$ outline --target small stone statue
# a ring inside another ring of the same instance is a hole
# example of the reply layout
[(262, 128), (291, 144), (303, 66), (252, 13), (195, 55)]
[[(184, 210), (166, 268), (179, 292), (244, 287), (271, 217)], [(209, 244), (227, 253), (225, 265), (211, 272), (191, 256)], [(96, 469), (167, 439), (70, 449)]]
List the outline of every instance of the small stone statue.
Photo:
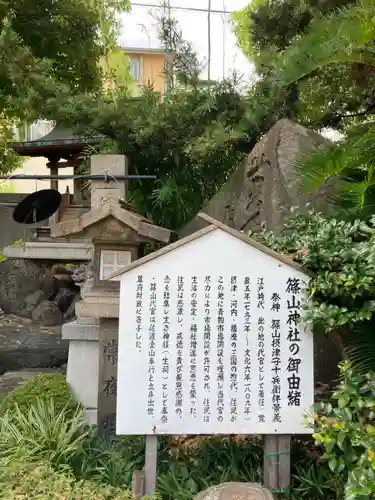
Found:
[(72, 276), (73, 282), (74, 280), (76, 286), (80, 288), (81, 299), (84, 300), (85, 294), (90, 291), (91, 291), (95, 283), (95, 274), (90, 264), (87, 266), (83, 266), (74, 270)]
[(94, 271), (90, 268), (89, 267), (86, 271), (86, 281), (85, 281), (83, 286), (81, 289), (81, 293), (83, 300), (86, 293), (92, 290), (95, 284), (95, 275)]

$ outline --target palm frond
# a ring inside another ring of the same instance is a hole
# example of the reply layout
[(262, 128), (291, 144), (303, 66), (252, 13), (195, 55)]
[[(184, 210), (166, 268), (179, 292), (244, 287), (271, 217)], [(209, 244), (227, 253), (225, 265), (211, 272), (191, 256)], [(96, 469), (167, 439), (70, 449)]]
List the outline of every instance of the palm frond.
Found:
[(369, 322), (355, 328), (353, 332), (345, 343), (345, 352), (352, 363), (354, 368), (363, 373), (371, 371), (375, 371), (375, 323)]
[(339, 178), (345, 169), (345, 148), (341, 145), (333, 145), (329, 147), (320, 149), (317, 151), (307, 153), (302, 155), (294, 162), (293, 167), (302, 191), (310, 193), (316, 191), (330, 179), (334, 177)]
[(371, 0), (362, 0), (355, 5), (340, 9), (327, 16), (317, 16), (312, 23), (307, 33), (288, 47), (281, 56), (276, 63), (275, 72), (276, 79), (283, 85), (294, 83), (320, 69), (336, 63), (359, 63), (375, 67), (375, 58), (372, 50), (367, 50), (367, 46), (375, 39), (375, 25), (374, 21), (375, 11), (375, 3)]
[(337, 184), (335, 191), (331, 194), (330, 199), (331, 203), (351, 211), (351, 214), (366, 219), (375, 212), (375, 186), (373, 168), (371, 174), (361, 181), (354, 181), (348, 180), (346, 181), (340, 180)]
[(312, 193), (330, 181), (330, 200), (335, 206), (339, 205), (354, 210), (363, 214), (375, 212), (375, 126), (373, 122), (351, 130), (345, 140), (326, 148), (299, 157), (294, 164), (294, 167), (301, 191)]
[(353, 124), (349, 127), (346, 130), (346, 136), (349, 138), (355, 138), (355, 137), (359, 138), (364, 135), (364, 134), (369, 132), (369, 130), (375, 127), (375, 119), (371, 119), (368, 118), (364, 121), (360, 121), (359, 123)]

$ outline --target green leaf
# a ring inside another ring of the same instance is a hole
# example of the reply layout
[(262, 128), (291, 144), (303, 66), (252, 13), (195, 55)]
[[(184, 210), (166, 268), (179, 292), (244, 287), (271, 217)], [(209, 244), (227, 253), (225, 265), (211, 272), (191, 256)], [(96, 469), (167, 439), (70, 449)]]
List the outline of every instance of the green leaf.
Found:
[(329, 458), (328, 465), (332, 472), (335, 472), (338, 465), (338, 461), (337, 461), (336, 457)]
[(350, 398), (349, 397), (347, 394), (343, 394), (339, 397), (338, 402), (339, 408), (343, 408), (347, 406), (348, 403)]
[(347, 436), (345, 432), (339, 432), (337, 436), (337, 445), (338, 445), (340, 449), (344, 451), (344, 443)]

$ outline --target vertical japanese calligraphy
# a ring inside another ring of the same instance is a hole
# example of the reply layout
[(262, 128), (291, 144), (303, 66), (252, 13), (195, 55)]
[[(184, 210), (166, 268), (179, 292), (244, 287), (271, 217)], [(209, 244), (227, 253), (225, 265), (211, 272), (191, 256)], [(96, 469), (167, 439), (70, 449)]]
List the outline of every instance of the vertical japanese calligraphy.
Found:
[[(116, 321), (110, 318), (100, 319), (100, 330), (98, 346), (99, 349), (100, 361), (98, 368), (97, 420), (99, 430), (107, 435), (115, 433), (116, 415), (117, 379), (118, 357), (119, 352), (118, 335), (118, 326)], [(146, 288), (143, 281), (136, 284), (141, 284), (141, 288), (146, 292)], [(139, 352), (135, 342), (133, 342), (133, 348)], [(147, 298), (142, 304), (142, 308), (147, 302)], [(137, 334), (135, 326), (133, 333)]]
[(142, 327), (143, 305), (143, 276), (139, 275), (137, 278), (136, 291), (136, 348), (140, 351), (142, 347), (141, 341), (142, 337)]
[(115, 377), (113, 376), (112, 376), (104, 382), (103, 393), (108, 397), (117, 395), (117, 381)]
[(265, 412), (265, 319), (263, 313), (260, 311), (264, 309), (265, 299), (264, 291), (265, 289), (263, 277), (258, 277), (257, 282), (257, 306), (259, 317), (258, 315), (257, 328), (257, 348), (258, 370), (258, 423), (265, 423), (266, 419)]
[(248, 336), (251, 330), (251, 294), (250, 281), (250, 277), (245, 277), (244, 280), (244, 295), (243, 299), (244, 309), (244, 328), (245, 336), (247, 344), (247, 346), (249, 342), (249, 338)]
[(237, 276), (231, 276), (230, 283), (230, 315), (231, 319), (230, 330), (230, 418), (231, 422), (236, 422), (238, 414), (238, 389), (239, 385), (238, 368), (238, 354), (237, 350), (238, 344), (238, 298), (237, 294), (238, 288), (238, 280)]
[(155, 349), (156, 345), (156, 313), (157, 303), (156, 284), (154, 279), (150, 282), (149, 289), (149, 319), (148, 342), (148, 411), (147, 409), (149, 415), (154, 415), (155, 411), (155, 357), (156, 353)]
[(106, 415), (103, 420), (102, 425), (104, 432), (110, 434), (114, 434), (116, 429), (116, 415), (117, 414), (113, 413), (112, 414)]
[(244, 408), (245, 420), (250, 420), (252, 411), (252, 377), (251, 373), (252, 365), (252, 360), (249, 336), (251, 332), (251, 287), (250, 289), (251, 282), (250, 277), (244, 277), (244, 284), (243, 306), (244, 310), (244, 332), (245, 338), (244, 361), (244, 398), (245, 396)]
[(301, 384), (300, 369), (301, 359), (299, 355), (301, 338), (298, 325), (300, 317), (300, 302), (297, 298), (301, 290), (300, 280), (297, 278), (288, 278), (286, 285), (286, 293), (288, 297), (287, 301), (288, 319), (287, 318), (288, 334), (287, 339), (289, 343), (289, 355), (287, 369), (289, 375), (287, 379), (288, 385), (288, 406), (300, 406), (301, 402)]
[(108, 362), (113, 366), (117, 365), (118, 357), (118, 342), (114, 339), (111, 340), (104, 345), (104, 354)]
[[(122, 417), (117, 422), (117, 432), (128, 434), (180, 435), (235, 434), (303, 434), (308, 432), (304, 426), (303, 416), (313, 403), (313, 339), (301, 317), (305, 281), (304, 274), (279, 262), (274, 263), (271, 271), (265, 264), (258, 249), (250, 263), (239, 258), (235, 265), (217, 266), (216, 255), (204, 266), (186, 263), (179, 259), (170, 268), (167, 258), (162, 272), (155, 266), (130, 275), (128, 288), (121, 282), (123, 321), (120, 325), (118, 351), (114, 336), (103, 337), (101, 353), (107, 368), (100, 389), (100, 396), (107, 402), (112, 400), (118, 390), (117, 408)], [(112, 367), (117, 365), (118, 369), (119, 390), (116, 387), (116, 374)], [(139, 346), (135, 340), (140, 325)], [(241, 248), (246, 248), (245, 242), (241, 242)], [(111, 406), (108, 415), (115, 411)]]
[(196, 404), (197, 392), (196, 384), (197, 380), (197, 332), (198, 294), (198, 278), (194, 275), (191, 279), (190, 312), (190, 332), (189, 355), (190, 360), (189, 381), (189, 402), (190, 400), (189, 413), (196, 418), (197, 410)]
[(225, 327), (224, 310), (224, 284), (223, 277), (219, 276), (217, 283), (217, 323), (216, 327), (217, 335), (216, 349), (217, 365), (217, 401), (216, 406), (217, 422), (223, 422), (224, 416), (224, 352), (225, 342), (224, 331)]
[(211, 334), (212, 330), (211, 319), (211, 295), (212, 283), (211, 276), (206, 276), (204, 280), (204, 347), (203, 351), (204, 355), (204, 360), (203, 364), (204, 370), (204, 389), (206, 393), (203, 402), (204, 420), (205, 424), (210, 422), (211, 412), (211, 402), (210, 398), (211, 386)]
[(264, 309), (265, 300), (264, 289), (264, 278), (262, 277), (258, 277), (257, 282), (257, 308), (260, 309)]
[(280, 312), (281, 304), (280, 306), (281, 296), (277, 293), (273, 293), (271, 297), (271, 312), (273, 316), (270, 323), (271, 335), (271, 353), (272, 375), (272, 408), (273, 412), (272, 421), (274, 423), (281, 423), (281, 381), (280, 377), (281, 363), (281, 327)]
[(168, 423), (169, 414), (168, 403), (168, 383), (170, 367), (169, 364), (170, 331), (170, 285), (171, 279), (168, 275), (164, 277), (163, 309), (163, 319), (162, 342), (162, 394), (161, 423)]
[(183, 337), (184, 312), (185, 308), (184, 299), (184, 277), (180, 276), (177, 279), (177, 309), (176, 313), (178, 326), (176, 338), (176, 352), (177, 356), (176, 361), (176, 388), (175, 411), (177, 415), (181, 418), (182, 414), (183, 404), (183, 350), (184, 346)]

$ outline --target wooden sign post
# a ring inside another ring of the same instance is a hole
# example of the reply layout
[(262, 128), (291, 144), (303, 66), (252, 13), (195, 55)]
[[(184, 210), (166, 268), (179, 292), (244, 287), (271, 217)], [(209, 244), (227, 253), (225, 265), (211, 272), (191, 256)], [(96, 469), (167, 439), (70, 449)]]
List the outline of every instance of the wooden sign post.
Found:
[(264, 486), (274, 493), (288, 493), (290, 486), (290, 459), (291, 437), (288, 435), (266, 435), (264, 438), (264, 454), (263, 477)]
[(144, 484), (145, 480), (144, 473), (143, 471), (133, 471), (132, 482), (132, 500), (141, 500), (144, 496), (145, 492), (145, 488)]
[(118, 435), (146, 435), (145, 493), (152, 494), (156, 489), (157, 435), (209, 435), (264, 434), (265, 438), (265, 483), (272, 490), (288, 490), (290, 478), (290, 435), (312, 433), (304, 424), (304, 413), (313, 403), (313, 340), (311, 332), (300, 320), (305, 285), (309, 277), (294, 263), (208, 217), (212, 225), (131, 264), (121, 273), (117, 423)]
[(156, 490), (157, 468), (157, 449), (158, 439), (156, 435), (152, 435), (146, 436), (145, 463), (145, 467), (144, 471), (145, 477), (145, 494), (150, 495), (154, 494)]

